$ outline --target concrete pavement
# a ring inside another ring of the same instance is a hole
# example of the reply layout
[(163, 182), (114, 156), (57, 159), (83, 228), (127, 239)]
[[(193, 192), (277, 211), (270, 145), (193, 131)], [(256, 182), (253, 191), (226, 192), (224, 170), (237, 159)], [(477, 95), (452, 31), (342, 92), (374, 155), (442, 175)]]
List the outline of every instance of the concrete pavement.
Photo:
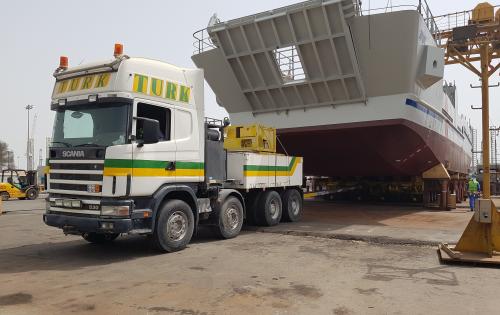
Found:
[(439, 265), (434, 247), (371, 244), (362, 242), (251, 232), (245, 232), (235, 239), (220, 241), (204, 230), (186, 250), (171, 254), (161, 254), (153, 250), (145, 237), (121, 237), (115, 243), (102, 246), (89, 245), (79, 237), (62, 235), (61, 231), (45, 226), (41, 221), (41, 209), (29, 212), (19, 211), (0, 216), (0, 314), (199, 314), (443, 314), (495, 314), (500, 306), (496, 294), (500, 276), (500, 269)]
[[(246, 226), (245, 230), (289, 235), (310, 236), (348, 240), (355, 240), (378, 243), (394, 244), (436, 245), (440, 243), (456, 243), (472, 216), (472, 212), (464, 208), (460, 208), (451, 211), (425, 210), (418, 206), (380, 205), (326, 202), (327, 201), (306, 201), (304, 205), (304, 214), (302, 220), (296, 223), (283, 223), (274, 227), (262, 227)], [(13, 200), (4, 202), (4, 212), (24, 212), (45, 209), (43, 197), (33, 201), (27, 200)]]
[(367, 204), (337, 203), (321, 201), (307, 201), (304, 205), (305, 210), (302, 220), (296, 223), (285, 223), (272, 227), (247, 227), (247, 229), (262, 232), (304, 236), (312, 236), (328, 238), (363, 241), (388, 244), (405, 244), (436, 245), (443, 242), (448, 243), (453, 243), (457, 242), (472, 216), (472, 212), (462, 208), (450, 211), (425, 210), (418, 206), (374, 205)]

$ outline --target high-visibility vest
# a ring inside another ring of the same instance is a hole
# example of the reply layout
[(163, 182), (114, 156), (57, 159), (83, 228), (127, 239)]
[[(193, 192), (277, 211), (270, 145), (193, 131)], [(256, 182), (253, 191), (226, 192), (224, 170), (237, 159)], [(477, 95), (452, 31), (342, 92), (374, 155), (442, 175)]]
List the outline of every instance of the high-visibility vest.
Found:
[(479, 183), (475, 180), (470, 180), (468, 186), (469, 193), (470, 192), (477, 192), (479, 187)]

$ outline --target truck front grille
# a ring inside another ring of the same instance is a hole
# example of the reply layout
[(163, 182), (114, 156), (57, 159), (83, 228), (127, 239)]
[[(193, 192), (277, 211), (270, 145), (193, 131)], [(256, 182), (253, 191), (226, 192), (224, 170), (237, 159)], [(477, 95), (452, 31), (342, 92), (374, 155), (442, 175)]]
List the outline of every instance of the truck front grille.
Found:
[(81, 191), (87, 191), (87, 185), (83, 184), (71, 184), (59, 183), (55, 183), (52, 181), (51, 180), (50, 187), (51, 189), (58, 190), (62, 190)]
[(51, 179), (73, 180), (94, 181), (102, 181), (103, 179), (103, 175), (97, 174), (73, 174), (51, 173)]
[(94, 163), (65, 163), (61, 161), (56, 162), (58, 163), (50, 163), (50, 168), (56, 170), (100, 170), (102, 171), (104, 168), (103, 160), (102, 163), (95, 163), (96, 162), (98, 161), (93, 161)]
[(86, 197), (95, 196), (101, 196), (101, 192), (90, 192), (89, 185), (101, 185), (102, 189), (103, 179), (104, 160), (49, 160), (49, 165), (50, 169), (47, 177), (47, 181), (49, 193), (53, 194), (72, 196)]

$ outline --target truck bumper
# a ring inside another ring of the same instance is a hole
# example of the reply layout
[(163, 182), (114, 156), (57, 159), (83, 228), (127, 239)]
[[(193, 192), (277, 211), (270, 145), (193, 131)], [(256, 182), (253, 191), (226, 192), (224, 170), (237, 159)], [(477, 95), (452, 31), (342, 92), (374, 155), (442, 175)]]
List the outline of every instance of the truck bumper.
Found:
[(43, 214), (43, 220), (47, 225), (63, 229), (65, 233), (69, 234), (96, 233), (128, 233), (134, 230), (134, 223), (132, 219), (109, 219), (93, 218), (81, 217), (57, 214)]

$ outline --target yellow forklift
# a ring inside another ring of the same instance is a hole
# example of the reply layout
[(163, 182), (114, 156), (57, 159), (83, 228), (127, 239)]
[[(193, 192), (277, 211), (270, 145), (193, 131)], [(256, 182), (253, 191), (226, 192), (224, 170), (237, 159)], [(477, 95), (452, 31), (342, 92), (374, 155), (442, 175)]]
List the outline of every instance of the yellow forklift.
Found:
[(22, 200), (28, 199), (33, 200), (37, 198), (39, 194), (39, 188), (37, 184), (37, 171), (29, 171), (14, 169), (1, 170), (0, 181), (0, 197), (3, 201), (7, 201), (11, 198), (16, 198)]

